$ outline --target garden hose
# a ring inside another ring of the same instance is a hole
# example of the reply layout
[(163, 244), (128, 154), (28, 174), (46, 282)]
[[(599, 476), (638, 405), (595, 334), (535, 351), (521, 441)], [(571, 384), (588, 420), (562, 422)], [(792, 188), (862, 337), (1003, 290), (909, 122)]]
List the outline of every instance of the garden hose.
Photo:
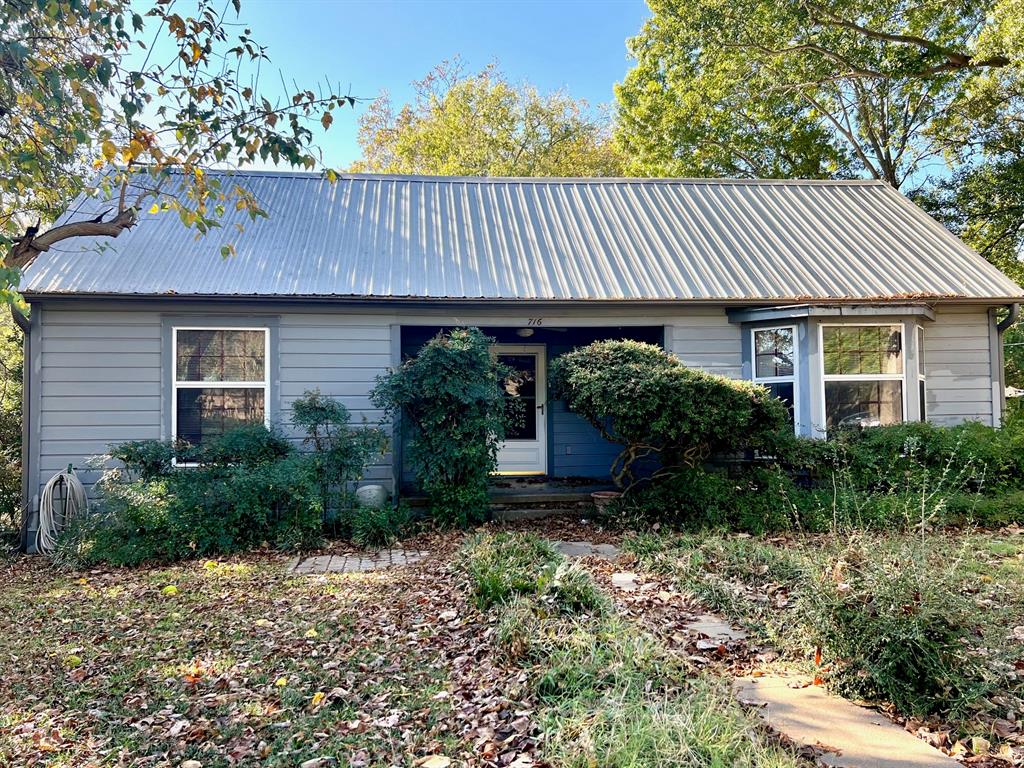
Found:
[[(70, 464), (66, 471), (59, 472), (48, 481), (41, 493), (39, 511), (39, 522), (36, 538), (36, 547), (40, 553), (51, 555), (55, 550), (60, 532), (65, 529), (70, 520), (88, 511), (88, 499), (83, 485), (76, 475)], [(64, 490), (63, 509), (57, 509), (55, 492), (62, 487)]]

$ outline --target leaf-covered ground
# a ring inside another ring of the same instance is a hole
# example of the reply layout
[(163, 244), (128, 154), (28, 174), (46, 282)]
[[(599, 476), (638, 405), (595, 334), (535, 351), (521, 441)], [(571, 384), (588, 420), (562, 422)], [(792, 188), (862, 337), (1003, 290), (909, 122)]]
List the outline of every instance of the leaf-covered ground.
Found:
[[(205, 766), (234, 765), (295, 766), (323, 756), (339, 756), (352, 766), (403, 765), (435, 753), (472, 764), (490, 753), (527, 751), (527, 714), (516, 709), (516, 680), (492, 668), (483, 635), (450, 568), (460, 537), (438, 536), (415, 542), (432, 556), (414, 567), (372, 573), (313, 577), (288, 575), (286, 559), (270, 555), (191, 563), (163, 569), (97, 571), (70, 575), (53, 573), (40, 558), (20, 559), (7, 563), (0, 592), (0, 615), (4, 616), (3, 678), (0, 682), (0, 764), (65, 766), (114, 765), (175, 765), (192, 758)], [(475, 747), (480, 738), (495, 743), (489, 750)]]
[[(431, 555), (409, 567), (361, 574), (292, 575), (286, 558), (266, 553), (162, 568), (56, 573), (41, 558), (18, 558), (0, 563), (0, 615), (4, 623), (0, 657), (0, 766), (151, 766), (162, 768), (232, 766), (514, 766), (569, 766), (608, 765), (672, 765), (672, 754), (693, 762), (701, 754), (733, 755), (727, 765), (794, 767), (804, 760), (780, 747), (713, 682), (773, 662), (775, 653), (759, 640), (718, 645), (688, 635), (684, 624), (701, 610), (692, 581), (653, 566), (654, 558), (680, 555), (665, 538), (617, 564), (590, 558), (581, 567), (609, 600), (611, 614), (545, 618), (545, 598), (479, 609), (466, 574), (467, 535), (421, 535), (404, 545)], [(970, 557), (962, 557), (965, 587), (977, 602), (985, 642), (1024, 643), (1012, 633), (1024, 620), (1024, 534), (969, 536)], [(755, 626), (765, 611), (785, 611), (791, 588), (782, 580), (765, 578), (754, 558), (744, 579), (737, 573), (732, 594), (719, 607)], [(538, 530), (547, 538), (622, 543), (618, 536), (573, 523), (549, 522), (512, 528)], [(628, 593), (613, 586), (611, 574), (620, 569), (637, 570), (640, 589)], [(517, 617), (538, 622), (522, 634), (534, 649), (512, 654)], [(782, 550), (822, 547), (823, 542), (789, 538), (757, 543)], [(1017, 723), (1004, 712), (998, 717), (1010, 743), (1016, 738)], [(569, 673), (576, 688), (549, 685)], [(664, 755), (661, 761), (634, 762), (644, 754)]]

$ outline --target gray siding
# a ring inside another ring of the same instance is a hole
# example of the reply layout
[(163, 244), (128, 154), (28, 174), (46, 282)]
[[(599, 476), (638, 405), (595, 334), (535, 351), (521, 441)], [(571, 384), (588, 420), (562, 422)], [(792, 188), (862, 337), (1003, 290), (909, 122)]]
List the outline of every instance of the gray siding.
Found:
[(992, 425), (994, 416), (993, 401), (993, 373), (998, 382), (998, 371), (993, 371), (990, 335), (991, 323), (987, 308), (971, 307), (938, 307), (935, 313), (935, 321), (924, 325), (925, 370), (926, 376), (926, 415), (929, 421), (943, 425), (950, 425), (970, 420)]
[[(319, 314), (291, 313), (280, 315), (280, 396), (281, 410), (274, 419), (289, 431), (292, 404), (308, 390), (319, 388), (322, 394), (338, 399), (350, 410), (353, 425), (380, 423), (383, 414), (371, 405), (369, 395), (377, 376), (387, 372), (391, 364), (391, 330), (387, 318), (379, 315)], [(390, 488), (392, 481), (391, 453), (379, 458), (367, 471), (366, 478), (386, 483)]]
[(666, 336), (666, 346), (688, 366), (732, 378), (742, 378), (742, 332), (740, 326), (729, 322), (724, 310), (720, 308), (696, 309), (682, 317), (676, 316), (671, 319)]
[[(90, 458), (104, 454), (110, 444), (130, 440), (169, 438), (170, 425), (162, 418), (164, 393), (171, 373), (163, 370), (161, 328), (163, 313), (156, 311), (75, 311), (46, 308), (42, 314), (38, 446), (34, 485), (36, 494), (54, 473), (73, 463), (85, 483), (91, 486), (99, 476), (99, 470), (85, 468)], [(382, 317), (293, 313), (280, 318), (280, 366), (279, 391), (271, 395), (271, 420), (288, 430), (292, 403), (307, 390), (319, 387), (324, 394), (338, 398), (351, 410), (354, 424), (379, 421), (381, 414), (370, 406), (368, 394), (377, 375), (386, 371), (390, 363), (390, 328)], [(381, 457), (367, 476), (390, 484), (390, 456)], [(185, 314), (174, 312), (177, 320)], [(196, 314), (207, 319), (208, 312)]]
[(88, 457), (105, 454), (108, 444), (127, 440), (159, 438), (161, 429), (161, 325), (159, 312), (94, 312), (46, 308), (42, 313), (39, 384), (39, 421), (34, 427), (38, 434), (37, 483), (38, 489), (55, 473), (73, 464), (84, 482), (90, 486), (98, 477), (99, 471), (85, 468)]

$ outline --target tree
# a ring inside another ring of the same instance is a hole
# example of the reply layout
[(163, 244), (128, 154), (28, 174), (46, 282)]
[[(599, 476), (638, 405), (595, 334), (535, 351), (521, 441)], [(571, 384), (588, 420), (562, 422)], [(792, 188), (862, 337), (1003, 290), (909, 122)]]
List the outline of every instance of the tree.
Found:
[(21, 442), (22, 372), (21, 332), (15, 327), (12, 317), (6, 313), (0, 313), (0, 533), (16, 530), (19, 523), (19, 511), (21, 500)]
[(352, 171), (391, 173), (451, 175), (540, 176), (601, 176), (620, 175), (622, 162), (611, 141), (607, 117), (592, 111), (584, 101), (576, 101), (561, 91), (543, 95), (530, 85), (513, 85), (492, 65), (474, 75), (467, 75), (459, 60), (443, 62), (421, 81), (415, 83), (416, 101), (397, 110), (386, 93), (376, 100), (360, 120), (359, 139), (364, 158), (353, 165)]
[(932, 0), (650, 0), (654, 15), (629, 45), (637, 63), (617, 90), (620, 121), (617, 136), (639, 173), (841, 177), (863, 175), (884, 180), (896, 188), (921, 183), (923, 174), (944, 158), (954, 162), (984, 133), (985, 126), (969, 126), (970, 116), (986, 113), (988, 126), (994, 126), (998, 113), (1019, 115), (1021, 0), (950, 2)]
[[(263, 88), (262, 70), (269, 60), (265, 48), (255, 41), (247, 27), (237, 34), (231, 14), (240, 11), (240, 0), (231, 0), (230, 8), (210, 0), (197, 0), (193, 16), (177, 14), (172, 0), (155, 0), (147, 11), (129, 0), (9, 0), (0, 6), (0, 183), (0, 246), (5, 253), (0, 278), (0, 298), (11, 302), (22, 268), (57, 242), (79, 237), (115, 237), (134, 225), (140, 206), (147, 203), (176, 212), (184, 225), (205, 233), (229, 205), (255, 216), (264, 215), (258, 200), (239, 184), (207, 177), (202, 169), (209, 164), (249, 164), (259, 160), (312, 169), (318, 164), (308, 120), (329, 128), (334, 108), (355, 102), (325, 86), (316, 91), (294, 85), (272, 101)], [(88, 188), (116, 199), (109, 212), (90, 220), (69, 222), (47, 229), (46, 225), (73, 197)], [(181, 181), (172, 189), (164, 182), (170, 168), (181, 171)]]

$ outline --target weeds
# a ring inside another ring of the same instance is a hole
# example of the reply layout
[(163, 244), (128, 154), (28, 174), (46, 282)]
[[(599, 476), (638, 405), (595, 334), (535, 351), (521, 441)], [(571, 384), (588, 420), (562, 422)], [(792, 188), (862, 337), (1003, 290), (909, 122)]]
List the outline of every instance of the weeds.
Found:
[(498, 614), (494, 639), (506, 657), (524, 666), (538, 702), (543, 734), (543, 756), (549, 764), (569, 767), (638, 768), (686, 765), (716, 767), (794, 768), (801, 763), (790, 753), (765, 741), (756, 720), (737, 704), (725, 684), (695, 677), (685, 656), (672, 652), (658, 639), (608, 610), (609, 602), (582, 567), (570, 565), (547, 544), (533, 536), (500, 534), (475, 537), (465, 549), (465, 569), (470, 578), (470, 592), (480, 607)]
[(411, 517), (407, 507), (399, 505), (376, 508), (357, 506), (351, 513), (351, 522), (352, 540), (360, 546), (365, 548), (389, 546), (405, 535), (411, 525)]
[(840, 692), (870, 700), (891, 702), (905, 715), (939, 714), (962, 727), (987, 707), (989, 698), (1001, 691), (1013, 698), (1020, 682), (1014, 681), (1004, 629), (1020, 611), (1019, 598), (1003, 598), (1004, 609), (989, 608), (991, 598), (974, 595), (984, 586), (993, 595), (1020, 592), (1023, 573), (1004, 571), (1006, 582), (999, 585), (990, 574), (980, 572), (977, 552), (968, 551), (986, 539), (965, 535), (960, 546), (951, 549), (948, 537), (917, 533), (888, 536), (861, 534), (764, 540), (750, 537), (638, 536), (624, 543), (648, 567), (670, 575), (702, 601), (757, 632), (790, 658), (809, 661), (820, 648), (824, 662), (818, 671)]

